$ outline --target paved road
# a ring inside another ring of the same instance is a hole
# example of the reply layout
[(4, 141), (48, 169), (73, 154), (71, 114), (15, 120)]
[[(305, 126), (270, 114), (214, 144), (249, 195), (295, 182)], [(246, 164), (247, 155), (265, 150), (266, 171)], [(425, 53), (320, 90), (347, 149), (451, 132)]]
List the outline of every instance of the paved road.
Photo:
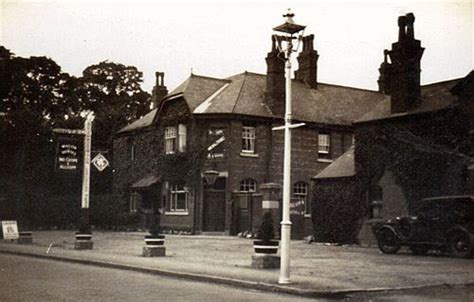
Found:
[(96, 301), (247, 301), (306, 301), (300, 297), (274, 294), (235, 288), (219, 285), (197, 282), (193, 282), (134, 272), (53, 261), (9, 255), (0, 255), (0, 301), (8, 302), (13, 301)]
[[(48, 260), (1, 254), (0, 259), (0, 301), (4, 302), (17, 301), (124, 301), (260, 301), (309, 301), (309, 299), (294, 296), (268, 293), (199, 282), (194, 282), (141, 273)], [(362, 293), (341, 297), (341, 301), (420, 301), (433, 302), (456, 301), (474, 301), (474, 286), (459, 286), (431, 289), (411, 290), (400, 292)], [(333, 301), (335, 300), (318, 299), (310, 301)]]

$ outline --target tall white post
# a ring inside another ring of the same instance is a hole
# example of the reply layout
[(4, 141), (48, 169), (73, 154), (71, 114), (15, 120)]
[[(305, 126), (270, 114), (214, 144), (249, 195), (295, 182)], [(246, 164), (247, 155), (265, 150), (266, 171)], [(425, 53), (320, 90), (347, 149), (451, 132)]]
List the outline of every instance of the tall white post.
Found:
[(292, 50), (291, 39), (286, 52), (285, 72), (286, 84), (285, 107), (285, 117), (284, 140), (284, 159), (283, 182), (283, 209), (281, 225), (281, 249), (280, 272), (280, 277), (278, 282), (281, 284), (286, 284), (291, 283), (290, 276), (290, 246), (291, 232), (290, 209), (290, 195), (291, 173), (291, 133), (290, 129), (291, 123), (291, 55)]
[(94, 117), (93, 112), (90, 112), (87, 116), (84, 122), (84, 133), (85, 131), (84, 140), (84, 152), (83, 175), (82, 192), (81, 209), (89, 209), (89, 202), (90, 180), (90, 172), (91, 150), (92, 124)]

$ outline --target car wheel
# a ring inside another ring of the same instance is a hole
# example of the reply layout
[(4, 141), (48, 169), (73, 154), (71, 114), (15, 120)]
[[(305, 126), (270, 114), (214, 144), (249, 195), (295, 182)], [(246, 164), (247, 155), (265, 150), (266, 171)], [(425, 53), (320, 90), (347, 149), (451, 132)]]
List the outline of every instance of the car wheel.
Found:
[(430, 248), (426, 245), (414, 245), (410, 246), (410, 249), (414, 255), (426, 255), (429, 249)]
[(385, 228), (381, 230), (380, 229), (378, 236), (377, 235), (378, 246), (381, 251), (386, 254), (394, 254), (399, 250), (401, 246), (401, 242), (400, 240), (392, 230)]
[(473, 236), (465, 232), (460, 231), (456, 231), (453, 235), (450, 241), (450, 245), (452, 253), (454, 256), (462, 258), (469, 258), (473, 256), (474, 250), (474, 243)]

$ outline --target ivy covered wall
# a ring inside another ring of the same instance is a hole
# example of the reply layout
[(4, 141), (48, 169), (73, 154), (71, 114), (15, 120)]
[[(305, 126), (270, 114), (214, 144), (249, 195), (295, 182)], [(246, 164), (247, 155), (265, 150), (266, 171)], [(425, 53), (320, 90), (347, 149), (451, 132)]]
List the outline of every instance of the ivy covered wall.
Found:
[(355, 162), (358, 181), (366, 191), (370, 185), (376, 183), (383, 174), (386, 169), (391, 171), (404, 192), (409, 209), (417, 201), (423, 198), (445, 195), (462, 194), (464, 187), (466, 163), (470, 160), (465, 154), (459, 152), (459, 146), (463, 144), (467, 133), (463, 119), (452, 111), (443, 111), (438, 113), (398, 120), (384, 120), (376, 123), (359, 125), (356, 129)]
[[(455, 110), (446, 110), (437, 112), (387, 119), (361, 124), (356, 124), (354, 153), (356, 173), (355, 177), (322, 179), (315, 180), (313, 199), (313, 223), (315, 240), (325, 242), (357, 242), (358, 234), (369, 218), (369, 207), (366, 194), (372, 185), (379, 184), (380, 179), (389, 171), (396, 185), (400, 187), (404, 197), (405, 205), (390, 205), (385, 208), (401, 208), (406, 207), (409, 211), (416, 202), (423, 198), (439, 196), (464, 194), (467, 180), (466, 170), (471, 158), (465, 153), (468, 131), (466, 117)], [(390, 190), (385, 190), (384, 195), (384, 202), (401, 198), (392, 198)]]

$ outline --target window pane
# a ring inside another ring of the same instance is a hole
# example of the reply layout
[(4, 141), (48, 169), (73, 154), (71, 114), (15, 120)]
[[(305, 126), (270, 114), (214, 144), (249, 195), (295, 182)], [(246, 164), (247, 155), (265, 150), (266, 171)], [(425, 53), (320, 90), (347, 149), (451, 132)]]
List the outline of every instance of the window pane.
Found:
[(177, 138), (176, 127), (166, 127), (165, 130), (165, 150), (166, 154), (174, 153), (176, 150), (176, 140)]
[(175, 184), (170, 186), (170, 211), (187, 211), (187, 192), (183, 185), (177, 185)]
[(242, 150), (248, 152), (255, 152), (255, 128), (253, 127), (243, 127), (242, 132)]
[(256, 192), (256, 181), (255, 181), (252, 179), (245, 179), (240, 182), (240, 191), (245, 192)]
[(176, 208), (177, 211), (185, 211), (186, 209), (186, 193), (184, 192), (179, 192), (181, 193), (177, 193), (177, 197)]
[(295, 199), (303, 204), (304, 204), (304, 210), (305, 214), (310, 214), (309, 202), (307, 202), (308, 188), (308, 187), (307, 183), (303, 182), (298, 182), (294, 184), (293, 189), (293, 195), (294, 199)]
[(319, 134), (318, 137), (318, 152), (328, 154), (330, 151), (330, 135), (328, 134)]
[(186, 150), (186, 126), (182, 124), (179, 124), (178, 128), (179, 142), (178, 141), (179, 146), (178, 147), (180, 152), (185, 152)]

